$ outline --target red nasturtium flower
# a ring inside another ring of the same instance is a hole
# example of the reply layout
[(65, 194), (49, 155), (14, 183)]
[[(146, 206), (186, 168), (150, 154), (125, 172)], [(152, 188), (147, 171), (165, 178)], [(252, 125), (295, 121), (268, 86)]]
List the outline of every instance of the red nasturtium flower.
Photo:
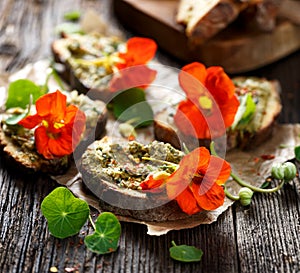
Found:
[(126, 52), (119, 52), (117, 56), (119, 61), (114, 65), (117, 67), (118, 71), (113, 77), (110, 83), (110, 91), (114, 92), (131, 88), (136, 87), (146, 88), (155, 78), (157, 72), (147, 67), (146, 65), (155, 55), (157, 49), (157, 45), (152, 39), (146, 38), (137, 37), (133, 37), (128, 40), (126, 44)]
[(222, 67), (214, 66), (207, 68), (201, 63), (194, 62), (185, 66), (179, 74), (179, 81), (180, 85), (186, 94), (187, 99), (179, 103), (177, 111), (174, 117), (175, 124), (184, 135), (189, 135), (201, 139), (209, 139), (219, 137), (223, 135), (228, 127), (232, 124), (240, 102), (235, 94), (235, 87), (232, 81), (224, 71)]
[(35, 137), (35, 144), (38, 152), (43, 155), (47, 159), (51, 159), (56, 157), (60, 157), (71, 154), (79, 142), (82, 134), (85, 129), (85, 125), (86, 119), (85, 114), (74, 105), (66, 106), (66, 96), (57, 90), (56, 92), (44, 95), (36, 101), (36, 109), (37, 113), (34, 115), (30, 115), (21, 120), (18, 124), (26, 128), (31, 129), (36, 128), (34, 133)]
[(225, 196), (224, 190), (222, 186), (230, 176), (231, 168), (228, 162), (218, 157), (211, 155), (205, 147), (200, 147), (183, 157), (179, 164), (178, 169), (168, 177), (164, 179), (160, 179), (155, 182), (152, 177), (141, 184), (142, 190), (147, 190), (159, 187), (163, 184), (165, 184), (168, 196), (171, 200), (175, 199), (182, 211), (190, 215), (200, 212), (202, 210), (213, 210), (223, 205)]

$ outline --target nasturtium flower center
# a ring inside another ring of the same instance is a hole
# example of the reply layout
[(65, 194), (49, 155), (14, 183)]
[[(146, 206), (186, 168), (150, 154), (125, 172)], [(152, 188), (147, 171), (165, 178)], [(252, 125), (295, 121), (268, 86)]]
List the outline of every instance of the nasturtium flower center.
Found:
[(61, 122), (54, 122), (53, 128), (54, 127), (55, 129), (59, 129), (65, 126), (64, 120), (59, 121)]
[(49, 125), (48, 121), (44, 120), (42, 120), (42, 125), (47, 128), (49, 127)]
[(199, 99), (199, 104), (202, 109), (207, 110), (211, 110), (213, 105), (213, 103), (211, 99), (206, 96), (200, 96)]

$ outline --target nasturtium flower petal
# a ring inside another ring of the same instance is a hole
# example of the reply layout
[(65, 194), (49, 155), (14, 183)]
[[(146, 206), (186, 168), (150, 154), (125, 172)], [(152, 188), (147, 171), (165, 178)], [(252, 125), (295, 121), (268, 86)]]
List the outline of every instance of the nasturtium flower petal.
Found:
[(126, 44), (126, 52), (119, 52), (116, 59), (117, 61), (114, 65), (117, 70), (116, 72), (113, 68), (114, 73), (110, 82), (109, 90), (112, 92), (116, 92), (136, 87), (145, 89), (153, 82), (156, 76), (157, 72), (154, 70), (147, 67), (146, 65), (155, 55), (157, 48), (155, 41), (149, 38), (133, 37), (128, 40)]
[(31, 129), (32, 129), (39, 125), (42, 121), (42, 117), (41, 117), (38, 114), (34, 115), (27, 116), (17, 123), (20, 125), (26, 128)]
[(49, 115), (56, 118), (57, 119), (63, 119), (65, 115), (66, 105), (66, 96), (57, 90), (56, 92), (50, 93), (47, 94), (39, 98), (36, 102), (36, 108), (38, 115), (42, 117), (46, 117)]
[(208, 68), (207, 69), (207, 76), (205, 81), (205, 85), (210, 92), (218, 102), (225, 101), (229, 98), (233, 96), (235, 91), (235, 87), (234, 84), (227, 74), (224, 71), (222, 67), (218, 66), (213, 66)]
[(190, 215), (195, 214), (201, 211), (201, 207), (198, 205), (197, 201), (194, 197), (193, 193), (192, 192), (189, 188), (187, 188), (176, 197), (175, 199), (177, 202), (182, 211)]
[(220, 186), (215, 183), (209, 183), (205, 192), (201, 193), (202, 189), (199, 188), (204, 184), (201, 184), (201, 185), (193, 183), (190, 188), (193, 194), (194, 199), (195, 199), (199, 206), (200, 207), (205, 210), (213, 210), (223, 205), (225, 197), (224, 189)]
[(126, 45), (127, 49), (128, 50), (124, 53), (119, 53), (118, 57), (123, 60), (123, 61), (117, 64), (118, 69), (122, 69), (126, 67), (144, 64), (150, 61), (155, 55), (157, 49), (157, 45), (156, 44), (152, 39), (146, 38), (137, 37), (133, 37), (128, 40)]

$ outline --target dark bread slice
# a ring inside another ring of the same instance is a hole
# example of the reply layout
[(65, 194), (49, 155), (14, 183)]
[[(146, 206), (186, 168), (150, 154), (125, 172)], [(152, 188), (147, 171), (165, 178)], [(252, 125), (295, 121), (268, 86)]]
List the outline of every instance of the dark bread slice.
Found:
[[(260, 103), (256, 110), (255, 114), (248, 128), (246, 127), (241, 130), (235, 129), (237, 130), (228, 129), (226, 135), (227, 151), (237, 147), (246, 150), (251, 148), (251, 147), (260, 145), (270, 137), (276, 120), (281, 111), (282, 106), (280, 100), (280, 87), (278, 81), (268, 81), (264, 79), (239, 77), (234, 79), (233, 80), (236, 86), (236, 92), (244, 88), (252, 88), (255, 92), (255, 87), (257, 84), (262, 86), (261, 90), (262, 98), (256, 98)], [(170, 143), (174, 147), (179, 149), (183, 145), (183, 141), (188, 147), (190, 143), (194, 144), (196, 140), (198, 145), (208, 147), (211, 140), (209, 139), (197, 139), (192, 136), (187, 136), (182, 134), (175, 125), (173, 117), (176, 111), (176, 107), (172, 108), (166, 109), (155, 116), (154, 125), (154, 133), (157, 140)]]
[[(107, 74), (103, 66), (90, 65), (88, 66), (80, 65), (76, 60), (81, 59), (90, 60), (103, 57), (106, 54), (111, 54), (119, 50), (124, 44), (121, 40), (115, 37), (108, 37), (97, 34), (88, 34), (84, 35), (76, 34), (70, 34), (68, 35), (63, 35), (63, 37), (52, 42), (51, 49), (55, 62), (61, 65), (56, 65), (57, 71), (65, 82), (69, 84), (71, 88), (75, 89), (84, 94), (88, 93), (88, 96), (94, 99), (99, 99), (108, 102), (112, 96), (108, 89), (109, 77), (110, 72)], [(92, 72), (88, 70), (92, 68)]]
[[(106, 165), (102, 166), (101, 163), (104, 159), (99, 156), (98, 149), (107, 150), (111, 145), (127, 145), (128, 142), (122, 139), (106, 137), (91, 144), (84, 153), (81, 160), (81, 164), (79, 168), (82, 175), (83, 182), (91, 192), (95, 194), (99, 199), (100, 206), (103, 211), (111, 211), (118, 215), (119, 215), (145, 221), (162, 222), (168, 220), (176, 220), (188, 218), (189, 216), (181, 211), (176, 201), (168, 199), (165, 191), (159, 192), (147, 192), (137, 189), (132, 189), (123, 187), (117, 184), (116, 179), (108, 175), (106, 169)], [(115, 154), (118, 166), (124, 169), (125, 164), (122, 158), (117, 157), (122, 156), (123, 151), (118, 149), (116, 154)], [(138, 166), (134, 170), (137, 174), (140, 170)]]
[[(7, 126), (5, 123), (5, 119), (9, 116), (7, 113), (0, 116), (1, 121), (0, 132), (0, 148), (6, 158), (10, 163), (10, 165), (14, 165), (23, 172), (41, 172), (56, 175), (65, 173), (73, 160), (73, 155), (68, 155), (60, 158), (46, 159), (36, 151), (33, 140), (33, 132), (17, 125), (13, 126)], [(95, 107), (94, 102), (86, 97), (84, 104), (82, 101), (84, 95), (78, 96), (73, 93), (69, 93), (69, 95), (73, 94), (72, 99), (68, 98), (69, 102), (76, 105), (85, 112), (87, 117), (86, 130), (84, 133), (81, 141), (74, 152), (78, 158), (85, 148), (96, 139), (99, 139), (105, 131), (105, 127), (107, 119), (107, 114), (106, 105), (101, 101), (97, 101), (98, 111), (102, 112), (92, 119), (88, 109), (88, 105), (87, 101), (90, 101), (90, 106)]]

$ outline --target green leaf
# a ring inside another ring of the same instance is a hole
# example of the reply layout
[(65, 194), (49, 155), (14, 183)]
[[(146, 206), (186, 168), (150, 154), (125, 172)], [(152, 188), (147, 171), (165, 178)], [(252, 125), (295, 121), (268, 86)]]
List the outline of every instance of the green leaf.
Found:
[(93, 252), (100, 254), (104, 254), (108, 253), (113, 252), (117, 249), (119, 240), (121, 233), (121, 227), (120, 223), (114, 214), (109, 212), (102, 212), (95, 222), (95, 232), (91, 235), (86, 236), (84, 241), (86, 246)]
[(80, 199), (75, 197), (67, 188), (63, 187), (58, 187), (51, 192), (48, 196), (46, 196), (41, 205), (41, 209), (43, 214), (47, 220), (49, 229), (52, 235), (56, 237), (61, 239), (77, 234), (88, 219), (90, 210), (88, 204), (84, 201)]
[(24, 118), (26, 117), (27, 113), (23, 113), (19, 115), (13, 115), (6, 119), (5, 122), (6, 124), (11, 125), (15, 125)]
[(300, 161), (300, 146), (296, 146), (294, 149), (295, 157), (297, 161)]
[(249, 93), (240, 98), (240, 105), (236, 114), (235, 117), (234, 121), (231, 127), (234, 130), (237, 126), (241, 125), (245, 125), (248, 124), (251, 120), (256, 110), (256, 106), (255, 102), (254, 102), (251, 94)]
[(113, 112), (116, 118), (118, 118), (120, 122), (125, 122), (131, 120), (135, 120), (131, 124), (136, 127), (141, 127), (150, 125), (153, 121), (153, 111), (151, 107), (146, 100), (145, 95), (145, 90), (138, 88), (132, 88), (118, 94), (113, 100)]
[(259, 187), (263, 189), (264, 189), (268, 188), (271, 184), (271, 180), (265, 180), (267, 181), (263, 182), (261, 186)]
[(70, 21), (78, 21), (80, 19), (81, 13), (78, 11), (69, 11), (71, 12), (66, 12), (64, 15), (64, 19)]
[(194, 246), (182, 245), (177, 246), (174, 242), (173, 240), (172, 242), (173, 246), (169, 249), (171, 258), (178, 261), (185, 262), (196, 262), (201, 260), (203, 254), (202, 250), (195, 247)]
[(20, 79), (10, 83), (8, 90), (8, 97), (6, 103), (6, 109), (12, 108), (15, 107), (20, 107), (24, 109), (25, 109), (28, 104), (30, 96), (31, 94), (33, 99), (33, 105), (37, 99), (44, 94), (45, 94), (44, 90), (31, 81), (26, 79)]
[(30, 112), (31, 107), (32, 103), (32, 95), (30, 94), (28, 107), (26, 112), (23, 113), (18, 115), (13, 115), (6, 119), (5, 122), (6, 124), (11, 125), (15, 125), (29, 114)]

